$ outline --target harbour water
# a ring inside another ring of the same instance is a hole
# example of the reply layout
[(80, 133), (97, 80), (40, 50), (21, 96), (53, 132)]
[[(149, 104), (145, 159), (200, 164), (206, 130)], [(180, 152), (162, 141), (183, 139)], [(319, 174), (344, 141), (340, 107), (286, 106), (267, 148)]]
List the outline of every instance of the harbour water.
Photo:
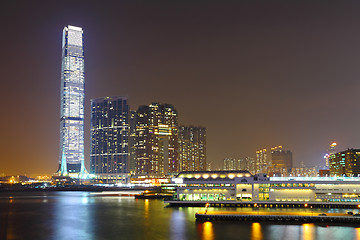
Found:
[[(205, 210), (204, 208), (196, 207), (182, 207), (178, 208), (166, 207), (162, 200), (137, 200), (131, 197), (96, 196), (88, 192), (20, 192), (18, 193), (0, 193), (0, 239), (105, 239), (155, 239), (159, 240), (166, 239), (176, 240), (189, 239), (278, 239), (324, 239), (328, 240), (335, 239), (345, 240), (350, 239), (360, 239), (360, 226), (352, 226), (348, 225), (338, 226), (331, 225), (278, 223), (224, 222), (196, 222), (194, 217), (196, 212)], [(300, 209), (302, 211), (310, 211), (315, 214), (330, 212), (338, 212), (355, 211), (348, 209)], [(248, 212), (257, 210), (250, 208), (241, 208), (215, 209), (209, 208), (209, 211), (241, 211)], [(279, 209), (283, 211), (300, 211), (297, 209)], [(264, 209), (260, 211), (279, 211), (278, 209)]]

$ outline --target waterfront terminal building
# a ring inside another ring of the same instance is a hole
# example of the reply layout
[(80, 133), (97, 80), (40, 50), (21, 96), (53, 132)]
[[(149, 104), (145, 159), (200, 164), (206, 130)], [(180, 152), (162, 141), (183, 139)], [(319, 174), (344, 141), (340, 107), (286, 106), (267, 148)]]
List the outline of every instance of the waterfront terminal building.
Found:
[(204, 201), (205, 202), (217, 201), (226, 202), (287, 202), (323, 202), (342, 203), (344, 202), (358, 204), (360, 201), (360, 178), (356, 177), (268, 177), (264, 174), (251, 175), (248, 171), (187, 171), (179, 173), (177, 177), (172, 179), (172, 183), (176, 185), (176, 193), (175, 200), (179, 202), (183, 201), (190, 202)]

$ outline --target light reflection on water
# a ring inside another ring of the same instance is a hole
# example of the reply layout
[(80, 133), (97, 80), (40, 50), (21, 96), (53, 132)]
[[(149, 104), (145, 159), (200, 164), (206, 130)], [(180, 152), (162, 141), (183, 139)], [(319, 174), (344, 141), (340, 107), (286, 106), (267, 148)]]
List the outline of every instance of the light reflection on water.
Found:
[(92, 229), (94, 218), (91, 209), (88, 204), (89, 200), (88, 197), (88, 193), (79, 193), (75, 195), (73, 193), (61, 192), (59, 194), (60, 196), (55, 203), (55, 211), (53, 223), (54, 239), (79, 239), (84, 238), (91, 240), (94, 236)]
[[(0, 239), (113, 239), (169, 239), (173, 240), (194, 239), (208, 240), (223, 239), (249, 239), (253, 240), (282, 239), (314, 240), (321, 239), (332, 240), (332, 239), (340, 240), (355, 239), (360, 240), (360, 228), (351, 226), (331, 226), (312, 224), (306, 224), (290, 225), (283, 223), (218, 222), (196, 222), (194, 217), (196, 212), (205, 210), (198, 207), (190, 208), (184, 207), (176, 208), (166, 207), (161, 200), (136, 200), (130, 197), (95, 197), (86, 192), (51, 192), (45, 193), (15, 193), (10, 197), (2, 197), (5, 193), (0, 193), (0, 220), (1, 232)], [(232, 208), (224, 209), (209, 208), (209, 211), (251, 211), (251, 208), (236, 209)], [(315, 209), (314, 212), (324, 212), (328, 211), (339, 212), (346, 212), (348, 209)], [(306, 209), (269, 209), (270, 211), (309, 211)], [(267, 211), (266, 208), (259, 211)]]
[(251, 233), (251, 240), (261, 240), (263, 239), (262, 235), (261, 224), (256, 222), (254, 222), (253, 224), (252, 222)]

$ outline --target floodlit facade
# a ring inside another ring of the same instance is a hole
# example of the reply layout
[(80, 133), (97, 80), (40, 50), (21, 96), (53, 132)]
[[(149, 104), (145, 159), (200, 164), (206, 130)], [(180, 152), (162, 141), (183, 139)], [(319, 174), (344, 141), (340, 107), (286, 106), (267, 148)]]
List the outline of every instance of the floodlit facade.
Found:
[(68, 175), (74, 173), (86, 173), (84, 162), (84, 81), (84, 59), (83, 36), (83, 32), (82, 28), (68, 25), (63, 29), (62, 50), (61, 83), (61, 100), (60, 105), (61, 109), (60, 116), (60, 156), (58, 173), (61, 175)]
[(172, 179), (173, 184), (177, 184), (177, 189), (176, 196), (178, 201), (218, 201), (241, 202), (259, 201), (268, 202), (340, 202), (355, 203), (360, 202), (360, 179), (353, 177), (268, 177), (263, 174), (252, 175), (247, 171), (214, 171), (192, 172), (189, 171), (185, 172), (181, 172), (176, 178)]
[(128, 173), (129, 147), (129, 105), (126, 97), (104, 97), (106, 98), (91, 99), (91, 142), (90, 165), (90, 173), (98, 175), (103, 174), (107, 175), (110, 174)]
[(201, 127), (185, 126), (180, 126), (178, 135), (179, 141), (179, 171), (206, 171), (206, 129)]

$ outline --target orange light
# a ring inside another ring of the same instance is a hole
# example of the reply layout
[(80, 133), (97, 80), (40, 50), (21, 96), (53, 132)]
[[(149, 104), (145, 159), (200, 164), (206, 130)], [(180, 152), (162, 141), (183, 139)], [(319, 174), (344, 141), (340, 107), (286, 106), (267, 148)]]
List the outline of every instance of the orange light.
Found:
[(304, 204), (305, 207), (308, 207), (308, 204)]

